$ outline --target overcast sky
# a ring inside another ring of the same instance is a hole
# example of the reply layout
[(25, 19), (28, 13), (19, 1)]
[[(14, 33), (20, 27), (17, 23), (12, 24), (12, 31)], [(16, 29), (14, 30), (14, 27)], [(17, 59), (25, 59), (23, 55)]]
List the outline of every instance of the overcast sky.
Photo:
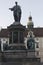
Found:
[(0, 27), (3, 27), (4, 28), (8, 26), (14, 22), (13, 14), (14, 13), (10, 11), (9, 8), (13, 7), (15, 5), (15, 1), (19, 2), (18, 3), (19, 6), (20, 4), (22, 11), (21, 23), (24, 25), (27, 25), (29, 14), (30, 16), (30, 12), (31, 12), (33, 23), (34, 21), (34, 26), (37, 27), (43, 27), (43, 0), (0, 0)]

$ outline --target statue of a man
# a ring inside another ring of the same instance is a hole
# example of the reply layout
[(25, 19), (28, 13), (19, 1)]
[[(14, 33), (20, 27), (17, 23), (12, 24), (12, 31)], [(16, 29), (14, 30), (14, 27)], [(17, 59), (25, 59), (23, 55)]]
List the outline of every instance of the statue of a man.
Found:
[(21, 9), (19, 5), (18, 6), (16, 1), (15, 3), (17, 4), (12, 8), (8, 8), (12, 11), (13, 11), (13, 15), (15, 20), (15, 22), (20, 22), (21, 16)]

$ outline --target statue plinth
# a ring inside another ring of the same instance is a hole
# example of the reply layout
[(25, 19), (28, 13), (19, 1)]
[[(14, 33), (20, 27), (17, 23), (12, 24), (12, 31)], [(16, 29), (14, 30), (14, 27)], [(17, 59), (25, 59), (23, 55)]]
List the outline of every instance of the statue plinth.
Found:
[(19, 25), (21, 23), (16, 21), (12, 24), (15, 25)]

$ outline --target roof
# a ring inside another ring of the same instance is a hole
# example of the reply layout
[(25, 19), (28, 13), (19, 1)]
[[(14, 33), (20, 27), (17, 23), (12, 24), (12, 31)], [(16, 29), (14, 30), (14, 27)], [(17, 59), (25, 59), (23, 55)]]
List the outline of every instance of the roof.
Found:
[[(43, 28), (33, 28), (32, 30), (34, 35), (36, 36), (34, 37), (43, 37)], [(28, 33), (28, 29), (26, 29), (25, 35), (26, 37)]]
[(0, 37), (8, 37), (9, 31), (6, 29), (2, 29), (0, 32)]
[[(32, 30), (34, 35), (36, 36), (34, 37), (43, 37), (43, 28), (33, 28)], [(0, 37), (9, 37), (9, 33), (8, 29), (2, 29), (0, 32)], [(28, 30), (27, 27), (24, 35), (26, 37), (28, 33)]]
[(43, 28), (34, 28), (33, 30), (33, 34), (37, 37), (43, 37)]

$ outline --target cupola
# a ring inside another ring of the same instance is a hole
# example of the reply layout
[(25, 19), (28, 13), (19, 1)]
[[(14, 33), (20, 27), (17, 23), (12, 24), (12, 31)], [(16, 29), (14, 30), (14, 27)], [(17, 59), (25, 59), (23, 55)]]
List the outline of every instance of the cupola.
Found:
[(32, 29), (34, 25), (33, 21), (32, 20), (32, 16), (30, 14), (29, 18), (29, 22), (28, 20), (27, 27), (30, 29)]

